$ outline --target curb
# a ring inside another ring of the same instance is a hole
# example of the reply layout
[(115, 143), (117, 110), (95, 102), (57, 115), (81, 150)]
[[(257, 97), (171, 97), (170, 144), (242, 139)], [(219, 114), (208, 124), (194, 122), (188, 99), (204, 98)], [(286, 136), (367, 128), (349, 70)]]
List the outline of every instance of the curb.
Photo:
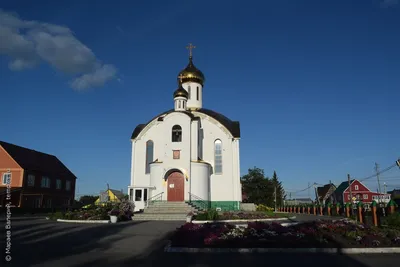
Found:
[(110, 221), (108, 220), (69, 220), (61, 219), (57, 219), (57, 222), (75, 223), (101, 223), (105, 224), (106, 223), (110, 223)]
[(169, 243), (165, 248), (164, 251), (170, 253), (315, 253), (338, 254), (395, 254), (400, 253), (400, 247), (376, 248), (198, 248), (176, 247), (171, 247)]
[(192, 223), (195, 224), (215, 223), (226, 223), (245, 222), (256, 222), (279, 221), (283, 221), (296, 219), (296, 216), (291, 216), (293, 217), (283, 218), (277, 218), (259, 219), (251, 219), (233, 220), (213, 220), (203, 221), (193, 220)]

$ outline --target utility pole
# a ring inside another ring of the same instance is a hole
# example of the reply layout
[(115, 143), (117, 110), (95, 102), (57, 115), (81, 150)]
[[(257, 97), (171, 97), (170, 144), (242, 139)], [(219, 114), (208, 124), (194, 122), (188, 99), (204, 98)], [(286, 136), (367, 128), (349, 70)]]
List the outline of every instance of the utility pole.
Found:
[(310, 193), (310, 189), (311, 185), (310, 187), (310, 182), (308, 182), (308, 197), (311, 199)]
[(387, 194), (387, 186), (385, 181), (384, 184), (384, 194)]
[(317, 187), (315, 183), (313, 184), (316, 198), (317, 203), (320, 204), (319, 198), (317, 190)]
[(277, 189), (275, 185), (274, 190), (274, 202), (275, 206), (274, 204), (275, 211), (276, 213), (277, 209)]
[(352, 192), (351, 185), (350, 174), (347, 174), (348, 180), (348, 185), (350, 197), (351, 209), (351, 214), (353, 214), (353, 207)]
[(377, 163), (375, 163), (375, 169), (377, 178), (378, 186), (379, 194), (380, 194), (378, 199), (381, 200), (382, 196), (380, 195), (382, 194), (380, 182), (379, 171), (379, 164)]

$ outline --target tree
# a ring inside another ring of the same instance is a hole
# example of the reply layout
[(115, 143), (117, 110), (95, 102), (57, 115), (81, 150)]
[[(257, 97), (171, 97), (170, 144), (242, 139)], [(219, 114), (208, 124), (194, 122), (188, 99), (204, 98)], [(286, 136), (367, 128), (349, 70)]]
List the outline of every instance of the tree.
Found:
[(273, 185), (276, 189), (276, 199), (277, 203), (275, 203), (279, 206), (281, 206), (284, 204), (284, 200), (286, 197), (285, 192), (282, 185), (282, 182), (280, 182), (277, 176), (276, 171), (274, 171), (273, 175), (271, 180)]
[(242, 183), (243, 192), (245, 193), (248, 198), (248, 202), (259, 204), (263, 204), (272, 207), (274, 202), (274, 198), (273, 194), (274, 188), (272, 181), (264, 175), (264, 170), (256, 167), (248, 170), (248, 174), (241, 177)]

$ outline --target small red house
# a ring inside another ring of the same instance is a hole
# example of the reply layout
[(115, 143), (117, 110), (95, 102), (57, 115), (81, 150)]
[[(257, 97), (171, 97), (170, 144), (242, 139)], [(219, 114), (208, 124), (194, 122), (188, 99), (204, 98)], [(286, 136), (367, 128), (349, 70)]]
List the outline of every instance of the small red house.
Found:
[(365, 203), (370, 203), (374, 200), (377, 201), (382, 198), (383, 202), (388, 202), (390, 199), (390, 194), (380, 194), (372, 191), (368, 188), (361, 182), (358, 180), (354, 179), (350, 181), (350, 186), (349, 185), (348, 181), (342, 182), (337, 188), (334, 193), (336, 198), (338, 202), (343, 203), (347, 203), (351, 201), (350, 196), (350, 187), (351, 187), (352, 194), (353, 200), (357, 202), (361, 201)]

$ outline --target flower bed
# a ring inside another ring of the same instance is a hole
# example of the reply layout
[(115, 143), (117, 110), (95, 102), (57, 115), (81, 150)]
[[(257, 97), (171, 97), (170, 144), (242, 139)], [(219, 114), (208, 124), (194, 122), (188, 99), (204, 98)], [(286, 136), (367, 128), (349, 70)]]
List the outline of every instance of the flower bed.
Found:
[(133, 203), (127, 201), (123, 201), (119, 203), (109, 203), (99, 206), (92, 205), (87, 208), (74, 211), (61, 212), (57, 212), (49, 215), (49, 219), (53, 219), (55, 220), (59, 219), (66, 220), (85, 220), (89, 221), (102, 220), (109, 220), (111, 215), (117, 216), (119, 221), (123, 221), (130, 220), (133, 215), (134, 205)]
[(177, 230), (171, 241), (171, 247), (213, 248), (340, 248), (385, 247), (400, 247), (400, 231), (392, 229), (384, 229), (374, 228), (356, 224), (346, 220), (338, 221), (318, 221), (306, 223), (285, 227), (278, 223), (266, 223), (260, 222), (248, 223), (248, 227), (246, 228), (223, 223), (201, 224), (195, 224), (187, 223)]
[(221, 214), (217, 212), (213, 211), (205, 211), (207, 212), (200, 213), (196, 215), (195, 214), (194, 220), (203, 221), (211, 220), (215, 221), (220, 220), (246, 220), (267, 219), (280, 218), (285, 217), (284, 215), (280, 214), (276, 214), (272, 212), (225, 212)]

